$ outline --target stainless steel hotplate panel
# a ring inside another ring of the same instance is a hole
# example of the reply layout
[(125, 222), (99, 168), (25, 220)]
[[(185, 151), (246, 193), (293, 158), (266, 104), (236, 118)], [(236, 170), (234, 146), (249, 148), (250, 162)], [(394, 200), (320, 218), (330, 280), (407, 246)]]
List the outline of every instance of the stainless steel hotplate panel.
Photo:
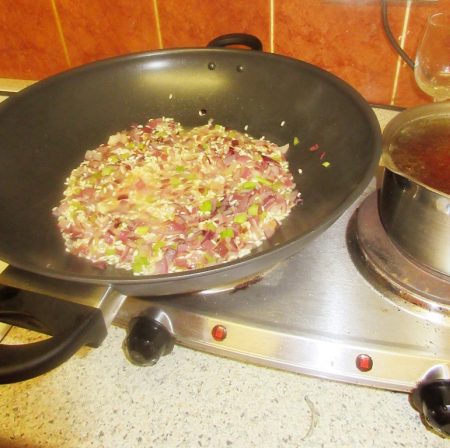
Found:
[[(408, 392), (428, 370), (437, 365), (450, 363), (450, 326), (446, 318), (438, 317), (433, 313), (419, 308), (410, 311), (385, 298), (390, 292), (375, 289), (360, 273), (351, 259), (347, 245), (352, 245), (351, 237), (347, 242), (347, 228), (354, 206), (320, 237), (295, 256), (280, 264), (263, 279), (247, 288), (232, 292), (140, 299), (129, 297), (117, 316), (116, 323), (125, 326), (131, 318), (141, 313), (165, 315), (169, 320), (178, 342), (189, 347), (256, 363), (322, 377)], [(373, 362), (371, 370), (363, 373), (355, 364), (359, 355), (369, 355)], [(211, 331), (217, 324), (226, 327), (227, 337), (221, 342), (214, 340)]]

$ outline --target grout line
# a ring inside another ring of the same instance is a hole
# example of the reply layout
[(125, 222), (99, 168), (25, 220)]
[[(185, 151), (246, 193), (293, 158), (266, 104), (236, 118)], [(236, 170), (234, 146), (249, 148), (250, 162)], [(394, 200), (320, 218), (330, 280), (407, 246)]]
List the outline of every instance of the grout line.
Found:
[(163, 41), (162, 36), (160, 23), (160, 19), (158, 5), (158, 0), (153, 0), (153, 7), (154, 11), (156, 28), (158, 44), (158, 45), (161, 50), (163, 47)]
[(68, 50), (65, 39), (60, 19), (56, 4), (56, 0), (50, 0), (57, 27), (61, 43), (65, 57), (67, 63), (70, 68), (72, 65)]
[(270, 41), (269, 46), (270, 46), (269, 51), (274, 54), (274, 16), (275, 4), (275, 0), (269, 0), (269, 9), (270, 13), (269, 14), (270, 22), (270, 26), (269, 33), (270, 33), (269, 37)]
[[(403, 50), (405, 48), (406, 38), (408, 29), (411, 7), (411, 0), (407, 0), (407, 4), (406, 6), (401, 37), (400, 42), (400, 46)], [(401, 68), (404, 63), (401, 57), (398, 55), (397, 61), (396, 68), (391, 97), (390, 104), (394, 105), (397, 94)]]

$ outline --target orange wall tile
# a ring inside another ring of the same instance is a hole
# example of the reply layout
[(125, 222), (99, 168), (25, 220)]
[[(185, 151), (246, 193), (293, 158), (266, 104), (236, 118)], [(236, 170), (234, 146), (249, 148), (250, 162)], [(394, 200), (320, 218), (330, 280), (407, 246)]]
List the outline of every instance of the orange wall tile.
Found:
[[(371, 2), (356, 0), (341, 1), (341, 2), (321, 0), (293, 0), (287, 1), (277, 0), (276, 4), (275, 23), (275, 51), (309, 62), (330, 71), (350, 83), (369, 101), (388, 104), (390, 102), (395, 71), (396, 54), (390, 46), (383, 32), (381, 21), (381, 11), (379, 1)], [(390, 9), (390, 20), (392, 28), (400, 33), (403, 18), (404, 6), (396, 4)]]
[(159, 6), (161, 29), (163, 36), (164, 47), (204, 46), (215, 37), (224, 34), (240, 32), (254, 34), (260, 38), (265, 49), (269, 49), (269, 0), (236, 0), (232, 1), (226, 0), (217, 0), (213, 1), (197, 0), (184, 1), (174, 0), (159, 0)]
[(151, 0), (91, 0), (87, 1), (71, 0), (56, 0), (57, 7), (70, 60), (73, 65), (78, 65), (111, 56), (140, 51), (155, 49), (159, 47), (153, 6)]
[[(404, 63), (401, 67), (396, 88), (395, 83), (398, 57), (388, 42), (382, 30), (380, 0), (253, 0), (216, 0), (212, 1), (196, 0), (113, 0), (0, 0), (2, 11), (0, 18), (0, 77), (39, 79), (77, 65), (115, 55), (164, 47), (204, 46), (217, 35), (235, 32), (246, 32), (256, 35), (263, 41), (264, 49), (304, 60), (330, 71), (353, 85), (368, 101), (388, 104), (394, 99), (396, 105), (409, 106), (431, 100), (416, 87), (412, 72)], [(427, 15), (437, 11), (450, 11), (450, 0), (424, 1), (413, 1), (406, 38), (406, 51), (414, 57)], [(397, 0), (389, 3), (389, 19), (394, 35), (400, 38), (406, 9), (404, 1)]]
[(0, 0), (1, 13), (0, 18), (0, 77), (5, 77), (29, 79), (39, 79), (68, 68), (54, 18), (54, 14), (49, 0)]

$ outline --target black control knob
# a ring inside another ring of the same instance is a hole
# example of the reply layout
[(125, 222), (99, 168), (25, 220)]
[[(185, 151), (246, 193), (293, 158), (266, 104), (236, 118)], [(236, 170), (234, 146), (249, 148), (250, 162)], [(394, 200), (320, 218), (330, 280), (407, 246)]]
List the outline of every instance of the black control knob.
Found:
[(424, 424), (428, 426), (443, 437), (450, 437), (450, 379), (436, 379), (436, 380), (425, 382), (418, 385), (411, 393), (410, 401), (412, 405), (420, 414)]
[(123, 348), (128, 359), (134, 364), (142, 366), (147, 366), (156, 364), (160, 357), (168, 354), (173, 350), (174, 344), (174, 337), (166, 327), (156, 320), (144, 315), (141, 315), (131, 320), (127, 336), (124, 342)]

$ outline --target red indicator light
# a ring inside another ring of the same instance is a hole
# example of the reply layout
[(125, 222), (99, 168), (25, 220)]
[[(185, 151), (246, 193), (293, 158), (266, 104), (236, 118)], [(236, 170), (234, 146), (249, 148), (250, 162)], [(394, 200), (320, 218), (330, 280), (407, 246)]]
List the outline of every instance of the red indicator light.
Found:
[(366, 372), (371, 370), (373, 366), (373, 361), (372, 359), (369, 355), (365, 354), (361, 354), (356, 357), (356, 365), (359, 370), (363, 372)]
[(215, 326), (214, 326), (211, 333), (212, 333), (213, 338), (217, 341), (222, 341), (226, 338), (227, 334), (227, 328), (222, 325), (217, 325)]

